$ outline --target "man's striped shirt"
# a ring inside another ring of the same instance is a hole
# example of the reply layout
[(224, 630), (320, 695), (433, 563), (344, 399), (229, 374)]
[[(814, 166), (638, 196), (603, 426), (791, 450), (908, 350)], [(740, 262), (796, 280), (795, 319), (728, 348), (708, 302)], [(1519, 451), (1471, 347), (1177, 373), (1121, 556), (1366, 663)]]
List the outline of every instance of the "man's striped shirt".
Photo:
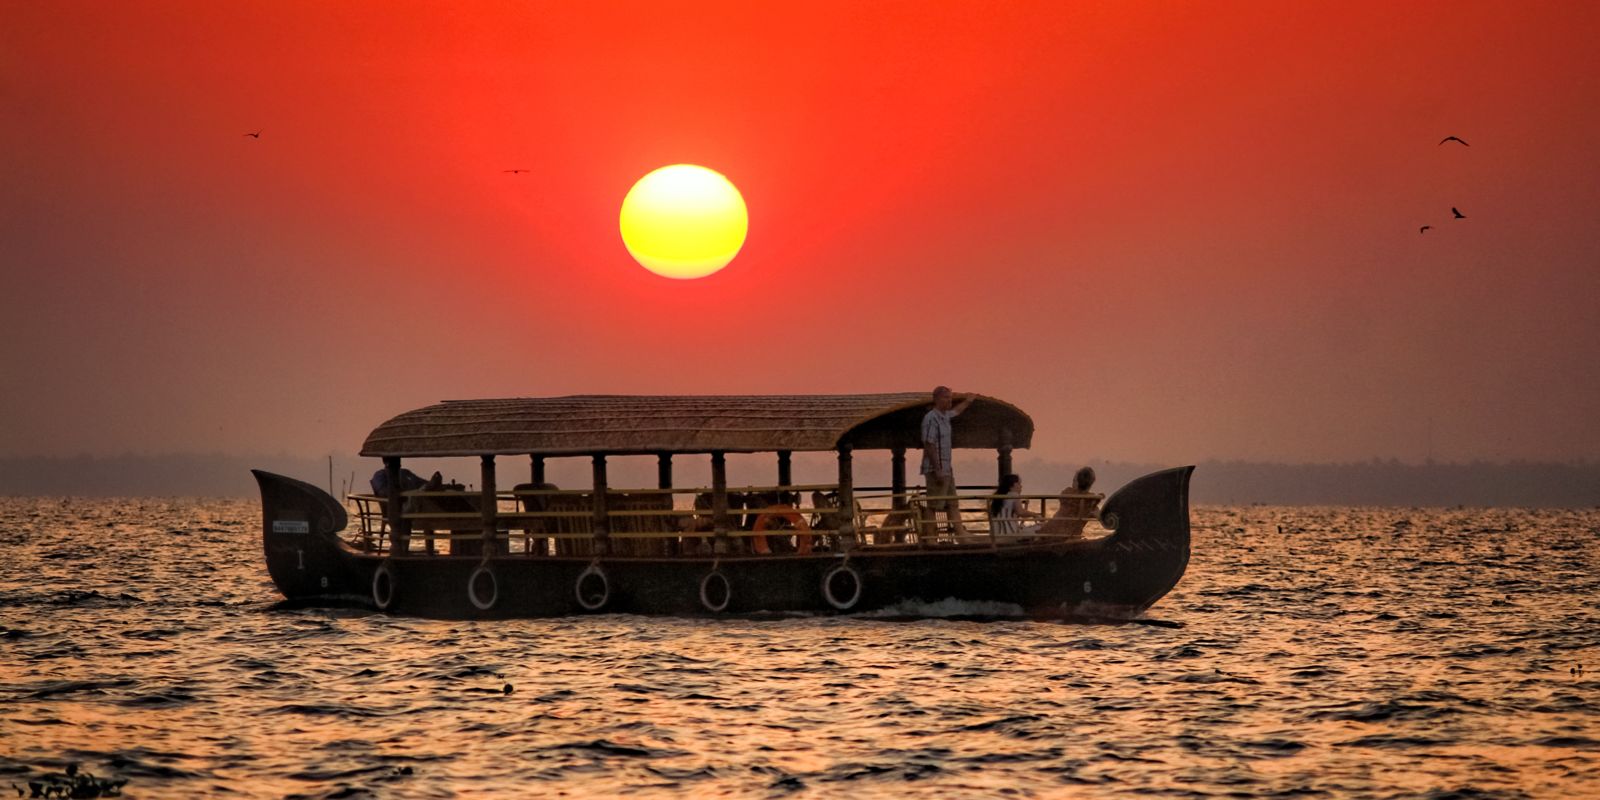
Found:
[(952, 446), (951, 441), (951, 413), (934, 408), (925, 415), (922, 425), (923, 456), (921, 470), (922, 474), (951, 473)]

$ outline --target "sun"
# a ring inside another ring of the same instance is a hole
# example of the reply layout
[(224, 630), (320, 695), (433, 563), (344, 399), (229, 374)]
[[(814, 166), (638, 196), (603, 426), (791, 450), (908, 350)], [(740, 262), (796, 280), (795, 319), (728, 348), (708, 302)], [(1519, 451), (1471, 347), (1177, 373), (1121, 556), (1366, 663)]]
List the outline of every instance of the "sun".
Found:
[(743, 198), (735, 186), (723, 175), (707, 168), (687, 163), (660, 167), (641, 178), (626, 195), (621, 207), (619, 227), (626, 248), (640, 265), (661, 276), (678, 279), (700, 278), (721, 270), (740, 252), (748, 231), (748, 213)]

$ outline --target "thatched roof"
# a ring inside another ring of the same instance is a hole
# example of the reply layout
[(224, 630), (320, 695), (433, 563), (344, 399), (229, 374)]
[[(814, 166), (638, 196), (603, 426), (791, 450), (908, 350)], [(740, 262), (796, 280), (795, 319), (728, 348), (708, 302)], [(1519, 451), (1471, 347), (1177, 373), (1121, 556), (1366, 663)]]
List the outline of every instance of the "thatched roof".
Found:
[[(641, 454), (667, 452), (749, 452), (833, 450), (844, 441), (859, 449), (915, 448), (920, 446), (920, 421), (932, 404), (928, 392), (855, 395), (711, 396), (581, 396), (448, 401), (401, 414), (377, 427), (365, 441), (360, 455), (416, 457), (504, 454)], [(1029, 447), (1033, 430), (1032, 419), (1015, 407), (997, 399), (978, 396), (971, 408), (953, 421), (953, 445), (959, 448)]]

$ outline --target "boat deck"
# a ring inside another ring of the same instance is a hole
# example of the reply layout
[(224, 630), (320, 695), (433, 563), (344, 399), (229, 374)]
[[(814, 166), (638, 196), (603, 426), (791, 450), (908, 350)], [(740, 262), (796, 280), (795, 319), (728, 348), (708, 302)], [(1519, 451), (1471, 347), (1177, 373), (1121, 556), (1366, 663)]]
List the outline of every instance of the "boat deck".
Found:
[[(730, 486), (729, 528), (720, 534), (725, 546), (716, 548), (709, 488), (611, 490), (605, 493), (605, 547), (610, 557), (675, 558), (713, 555), (765, 557), (864, 549), (875, 551), (990, 549), (1006, 544), (1101, 537), (1107, 533), (1093, 511), (1104, 495), (1088, 493), (1014, 495), (1036, 507), (1038, 516), (996, 521), (986, 511), (993, 492), (987, 487), (960, 487), (955, 496), (930, 496), (920, 490), (897, 494), (867, 486), (856, 491), (850, 534), (839, 536), (845, 517), (835, 505), (838, 485)], [(584, 558), (598, 553), (593, 491), (520, 487), (495, 493), (495, 554)], [(410, 527), (408, 555), (482, 555), (485, 525), (483, 493), (446, 489), (407, 491), (401, 519)], [(360, 553), (389, 553), (393, 547), (386, 498), (371, 494), (354, 494), (347, 497), (355, 523), (346, 533), (345, 542)], [(958, 504), (966, 533), (952, 532), (941, 506), (952, 499)], [(809, 494), (810, 504), (791, 502)], [(1074, 506), (1061, 512), (1064, 501)]]

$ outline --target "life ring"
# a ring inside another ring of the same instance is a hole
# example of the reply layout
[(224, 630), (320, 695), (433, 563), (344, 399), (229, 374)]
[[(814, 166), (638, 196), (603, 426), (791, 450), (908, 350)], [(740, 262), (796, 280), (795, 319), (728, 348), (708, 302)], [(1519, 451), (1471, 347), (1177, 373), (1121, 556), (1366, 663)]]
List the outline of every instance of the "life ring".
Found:
[[(796, 532), (796, 553), (801, 554), (811, 554), (813, 547), (813, 537), (809, 523), (796, 509), (787, 505), (780, 505), (767, 508), (760, 513), (753, 526), (753, 530), (758, 532), (781, 529), (773, 527), (780, 519), (788, 524), (783, 530), (791, 530)], [(770, 545), (766, 536), (753, 536), (753, 551), (758, 554), (771, 554)]]
[[(582, 608), (589, 611), (596, 611), (604, 607), (609, 600), (611, 590), (606, 573), (596, 564), (590, 564), (578, 577), (574, 585), (574, 590), (577, 601)], [(596, 580), (599, 582), (598, 591), (585, 591), (585, 581), (591, 582)]]
[(384, 559), (379, 565), (372, 578), (371, 592), (374, 605), (380, 610), (387, 610), (393, 602), (396, 582), (388, 559)]
[[(725, 610), (731, 602), (731, 583), (725, 574), (718, 570), (713, 570), (705, 575), (700, 582), (699, 595), (702, 606), (707, 610), (714, 613), (719, 613)], [(720, 595), (720, 602), (716, 599)]]
[[(467, 593), (469, 601), (480, 611), (487, 611), (494, 607), (498, 599), (498, 582), (496, 573), (486, 561), (479, 564), (469, 576), (467, 583)], [(488, 580), (488, 596), (485, 600), (479, 592), (479, 580), (485, 576)]]
[[(828, 571), (823, 576), (821, 586), (824, 598), (835, 610), (846, 611), (855, 606), (861, 598), (863, 590), (862, 578), (859, 572), (852, 567), (841, 563)], [(848, 598), (840, 598), (834, 588), (835, 579), (843, 575), (848, 577), (851, 587)]]

